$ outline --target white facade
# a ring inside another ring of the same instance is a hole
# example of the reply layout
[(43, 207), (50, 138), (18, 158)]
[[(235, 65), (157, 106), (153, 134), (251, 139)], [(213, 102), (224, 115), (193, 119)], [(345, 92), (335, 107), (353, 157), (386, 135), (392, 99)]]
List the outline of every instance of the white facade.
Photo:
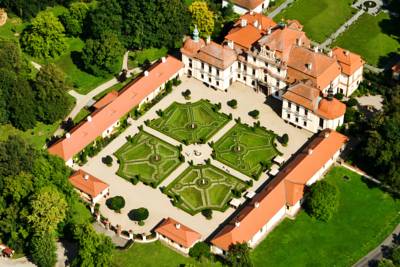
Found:
[[(266, 9), (269, 5), (270, 0), (266, 0), (261, 3), (260, 5), (255, 8), (251, 10), (248, 9), (240, 6), (234, 3), (235, 2), (231, 0), (233, 4), (233, 8), (234, 12), (239, 14), (242, 15), (250, 11), (253, 11), (257, 13), (262, 13), (264, 9)], [(224, 7), (228, 6), (229, 2), (230, 1), (224, 0), (222, 2), (222, 7)]]
[(343, 73), (340, 75), (340, 79), (338, 87), (338, 92), (341, 93), (347, 97), (351, 96), (358, 87), (359, 85), (363, 79), (363, 66), (362, 66), (357, 70), (350, 76), (347, 75)]
[(185, 254), (189, 254), (189, 252), (190, 248), (194, 246), (197, 243), (201, 241), (199, 240), (197, 240), (197, 241), (193, 243), (191, 247), (185, 247), (181, 245), (166, 237), (159, 233), (157, 233), (159, 240), (165, 244)]
[(338, 118), (334, 119), (326, 119), (319, 116), (312, 111), (300, 105), (291, 102), (286, 99), (283, 99), (282, 108), (282, 112), (281, 116), (283, 120), (290, 123), (302, 128), (306, 129), (312, 132), (316, 133), (319, 131), (327, 128), (335, 130), (339, 126), (343, 125), (344, 121), (344, 115)]

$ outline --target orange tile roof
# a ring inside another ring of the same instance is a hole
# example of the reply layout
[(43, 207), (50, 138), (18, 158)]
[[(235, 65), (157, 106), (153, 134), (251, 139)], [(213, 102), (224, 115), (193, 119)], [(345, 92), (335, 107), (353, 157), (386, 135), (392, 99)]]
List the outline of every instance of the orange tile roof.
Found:
[(363, 60), (360, 55), (354, 53), (339, 47), (335, 47), (332, 51), (333, 53), (336, 57), (342, 69), (342, 72), (347, 75), (350, 76), (356, 72), (359, 68), (363, 66), (365, 62)]
[[(163, 220), (163, 221), (154, 231), (164, 236), (180, 245), (185, 246), (183, 247), (189, 248), (195, 243), (201, 239), (201, 234), (195, 231), (171, 218), (168, 218)], [(179, 225), (179, 227), (176, 226)]]
[(339, 151), (348, 140), (347, 137), (333, 130), (325, 129), (318, 134), (302, 151), (281, 170), (275, 179), (285, 180), (286, 184), (294, 184), (286, 191), (287, 195), (287, 203), (290, 205), (294, 205), (304, 196), (299, 193), (299, 186), (305, 186), (310, 179)]
[(240, 6), (249, 10), (252, 10), (256, 8), (261, 5), (264, 1), (265, 0), (233, 0), (232, 2), (236, 5)]
[[(231, 244), (247, 242), (286, 204), (285, 187), (283, 182), (275, 179), (249, 202), (229, 223), (225, 225), (222, 229), (211, 241), (212, 244), (226, 251), (228, 250)], [(238, 226), (237, 223), (241, 223)]]
[[(302, 151), (281, 170), (277, 176), (265, 187), (227, 224), (216, 235), (211, 241), (212, 244), (226, 251), (228, 250), (231, 244), (247, 242), (283, 207), (287, 204), (294, 206), (302, 197), (305, 185), (323, 166), (323, 165), (337, 153), (347, 141), (347, 137), (333, 130), (327, 129), (317, 135)], [(312, 149), (312, 154), (308, 153), (309, 149)]]
[(287, 92), (283, 94), (283, 98), (288, 100), (289, 101), (300, 105), (310, 110), (314, 111), (318, 108), (318, 104), (321, 92), (319, 89), (303, 83), (299, 83), (299, 84), (293, 86), (293, 87), (289, 88)]
[(242, 19), (247, 21), (247, 25), (254, 25), (254, 22), (258, 21), (257, 22), (258, 25), (261, 26), (261, 31), (265, 32), (270, 28), (276, 26), (276, 23), (270, 18), (262, 14), (263, 13), (248, 12), (240, 17), (234, 24), (234, 29), (237, 28), (243, 28), (241, 27), (241, 23)]
[(207, 63), (220, 69), (225, 69), (229, 67), (236, 61), (237, 55), (235, 51), (230, 48), (216, 43), (212, 41), (210, 43), (200, 49), (198, 53), (194, 57), (202, 61)]
[[(303, 47), (293, 47), (293, 49), (291, 50), (288, 62), (288, 75), (291, 79), (302, 80), (308, 79), (312, 81), (314, 86), (321, 90), (329, 86), (329, 84), (341, 74), (341, 68), (337, 61), (337, 60), (322, 53), (311, 51), (313, 50)], [(310, 65), (310, 68), (306, 67)]]
[(97, 196), (102, 192), (109, 187), (109, 185), (99, 179), (88, 173), (82, 170), (79, 170), (73, 174), (69, 179), (70, 183), (76, 188), (81, 191), (89, 195), (93, 198)]
[(100, 109), (104, 107), (113, 101), (118, 97), (118, 92), (114, 90), (113, 90), (103, 97), (92, 106), (96, 109)]
[(205, 46), (205, 42), (201, 37), (198, 42), (195, 41), (190, 37), (186, 39), (182, 48), (181, 49), (182, 54), (184, 54), (191, 57), (195, 55), (201, 48)]
[(148, 95), (163, 84), (179, 71), (183, 68), (183, 63), (179, 60), (169, 55), (164, 63), (160, 61), (149, 70), (148, 76), (141, 76), (126, 86), (119, 94), (117, 98), (102, 109), (97, 112), (92, 114), (92, 121), (87, 121), (81, 124), (72, 131), (69, 138), (64, 138), (57, 142), (48, 149), (49, 153), (56, 155), (66, 160), (70, 159), (93, 141), (112, 125), (136, 106), (142, 102)]
[(321, 99), (321, 101), (319, 101), (318, 109), (316, 110), (316, 114), (326, 119), (336, 119), (340, 117), (345, 116), (344, 115), (346, 111), (346, 105), (340, 101), (335, 98), (331, 99), (333, 100), (325, 99)]

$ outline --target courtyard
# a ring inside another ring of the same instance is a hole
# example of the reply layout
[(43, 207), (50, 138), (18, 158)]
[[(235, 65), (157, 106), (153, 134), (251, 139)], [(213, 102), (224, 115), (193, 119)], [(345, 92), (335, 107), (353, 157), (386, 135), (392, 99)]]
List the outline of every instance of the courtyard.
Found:
[(194, 103), (189, 103), (183, 104), (175, 102), (164, 111), (162, 113), (161, 117), (150, 122), (149, 126), (173, 138), (182, 143), (188, 144), (199, 143), (204, 143), (228, 122), (229, 120), (227, 116), (213, 110), (213, 105), (205, 100), (200, 100)]
[(139, 133), (129, 139), (127, 143), (120, 148), (115, 154), (119, 161), (119, 169), (117, 173), (120, 176), (130, 181), (131, 179), (136, 177), (145, 184), (149, 184), (155, 187), (159, 184), (174, 170), (181, 164), (179, 157), (180, 153), (178, 149), (172, 145), (141, 130)]
[(241, 172), (250, 177), (257, 178), (257, 180), (263, 169), (263, 165), (270, 165), (273, 158), (279, 153), (275, 147), (274, 140), (275, 142), (275, 134), (272, 132), (257, 126), (252, 127), (241, 124), (236, 124), (233, 128), (214, 144), (215, 156), (217, 160)]
[(247, 187), (246, 183), (239, 179), (209, 164), (192, 166), (188, 168), (163, 191), (168, 195), (173, 196), (179, 196), (178, 207), (193, 215), (205, 209), (212, 209), (224, 212), (228, 207), (227, 203), (232, 199), (234, 189), (240, 195)]
[[(301, 147), (312, 134), (304, 130), (296, 128), (286, 123), (280, 118), (280, 114), (275, 112), (265, 95), (239, 83), (235, 83), (230, 87), (229, 92), (217, 91), (207, 87), (197, 80), (183, 77), (180, 85), (137, 120), (133, 120), (130, 126), (101, 151), (97, 156), (89, 159), (82, 169), (98, 177), (110, 185), (110, 197), (121, 195), (125, 200), (126, 204), (121, 213), (117, 213), (107, 208), (103, 199), (100, 205), (100, 211), (102, 215), (110, 220), (113, 225), (120, 224), (124, 230), (132, 230), (136, 233), (149, 233), (163, 218), (171, 217), (199, 232), (205, 239), (236, 210), (226, 205), (233, 197), (232, 190), (224, 186), (218, 186), (212, 191), (218, 198), (209, 202), (200, 203), (206, 207), (210, 208), (216, 207), (211, 220), (207, 220), (199, 211), (193, 215), (177, 206), (173, 206), (169, 197), (158, 189), (139, 183), (134, 185), (127, 179), (121, 177), (121, 166), (114, 164), (110, 167), (101, 162), (106, 155), (115, 155), (124, 150), (126, 159), (125, 163), (120, 159), (121, 164), (129, 164), (129, 160), (137, 160), (146, 159), (148, 164), (154, 164), (154, 154), (156, 150), (147, 141), (143, 141), (151, 136), (156, 139), (158, 144), (174, 149), (179, 145), (183, 146), (182, 153), (185, 157), (185, 162), (181, 163), (169, 173), (169, 171), (164, 172), (166, 177), (162, 177), (157, 180), (158, 188), (166, 188), (177, 181), (192, 168), (188, 162), (192, 161), (203, 164), (205, 159), (210, 158), (211, 149), (207, 144), (185, 145), (167, 134), (145, 125), (145, 121), (158, 120), (160, 117), (156, 111), (163, 110), (165, 115), (170, 106), (175, 102), (184, 107), (187, 102), (181, 93), (189, 88), (192, 90), (190, 106), (196, 103), (204, 103), (209, 113), (223, 117), (224, 122), (220, 124), (213, 134), (207, 136), (209, 142), (216, 142), (237, 125), (225, 115), (231, 113), (233, 118), (241, 118), (241, 122), (250, 125), (259, 120), (261, 126), (270, 129), (279, 136), (285, 133), (289, 134), (289, 142), (286, 148), (277, 143), (277, 150), (283, 153), (283, 157), (287, 159)], [(252, 186), (246, 185), (250, 178), (218, 160), (211, 160), (213, 175), (236, 183), (239, 188), (255, 191), (268, 179), (266, 174), (262, 173), (258, 181), (254, 181)], [(142, 227), (128, 218), (129, 211), (143, 206), (148, 209), (150, 215)], [(134, 149), (135, 145), (127, 141), (127, 136), (143, 140), (141, 145)], [(225, 103), (233, 98), (237, 99), (238, 103), (237, 109), (233, 109)], [(249, 116), (248, 111), (258, 109), (261, 113), (257, 120)], [(216, 112), (211, 103), (221, 103), (220, 111)], [(216, 210), (218, 201), (220, 207), (225, 205), (224, 212)], [(200, 157), (196, 157), (194, 150), (203, 152)], [(156, 164), (161, 164), (164, 156), (160, 155), (160, 160)], [(128, 177), (137, 173), (127, 173)], [(137, 172), (144, 172), (140, 167)], [(143, 126), (143, 130), (139, 130), (139, 126)], [(140, 178), (145, 179), (143, 173)], [(137, 148), (140, 153), (134, 152)], [(137, 168), (132, 166), (129, 170)], [(215, 180), (211, 184), (216, 185)]]

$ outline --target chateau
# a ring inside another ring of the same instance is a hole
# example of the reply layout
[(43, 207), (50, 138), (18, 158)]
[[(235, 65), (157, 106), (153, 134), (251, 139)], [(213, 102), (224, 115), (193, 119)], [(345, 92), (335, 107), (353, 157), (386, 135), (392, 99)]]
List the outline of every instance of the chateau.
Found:
[(186, 74), (202, 81), (211, 87), (221, 90), (229, 90), (230, 85), (237, 81), (245, 84), (256, 90), (283, 101), (282, 110), (282, 118), (286, 121), (313, 132), (317, 132), (326, 128), (334, 129), (343, 124), (344, 115), (346, 108), (344, 104), (334, 98), (333, 95), (338, 93), (349, 96), (355, 91), (362, 80), (364, 62), (359, 55), (337, 47), (326, 53), (320, 50), (317, 46), (313, 47), (310, 40), (302, 30), (303, 26), (296, 20), (278, 23), (259, 13), (249, 12), (242, 16), (226, 36), (223, 44), (217, 44), (208, 38), (206, 41), (200, 38), (198, 30), (194, 30), (193, 37), (186, 40), (181, 50), (182, 54), (182, 61), (185, 66), (184, 70)]

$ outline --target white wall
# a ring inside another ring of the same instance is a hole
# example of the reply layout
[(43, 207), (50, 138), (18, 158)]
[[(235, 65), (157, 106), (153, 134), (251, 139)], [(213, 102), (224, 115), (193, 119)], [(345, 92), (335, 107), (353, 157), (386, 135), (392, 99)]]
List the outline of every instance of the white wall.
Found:
[[(188, 254), (191, 247), (190, 248), (184, 247), (171, 240), (164, 236), (159, 233), (158, 234), (159, 240), (166, 244), (167, 245), (184, 253), (184, 254)], [(191, 245), (193, 246), (198, 242), (201, 240), (198, 240)]]
[(92, 199), (92, 203), (95, 204), (99, 201), (105, 196), (109, 193), (109, 187), (104, 190), (98, 195)]
[[(249, 10), (242, 7), (234, 4), (234, 6), (233, 8), (235, 13), (237, 13), (241, 15), (246, 13), (249, 11), (253, 11), (259, 13), (260, 13), (265, 9), (267, 8), (269, 4), (269, 0), (265, 0), (265, 1), (254, 9), (253, 10)], [(223, 0), (222, 5), (224, 7), (228, 5), (228, 1), (224, 0)]]

